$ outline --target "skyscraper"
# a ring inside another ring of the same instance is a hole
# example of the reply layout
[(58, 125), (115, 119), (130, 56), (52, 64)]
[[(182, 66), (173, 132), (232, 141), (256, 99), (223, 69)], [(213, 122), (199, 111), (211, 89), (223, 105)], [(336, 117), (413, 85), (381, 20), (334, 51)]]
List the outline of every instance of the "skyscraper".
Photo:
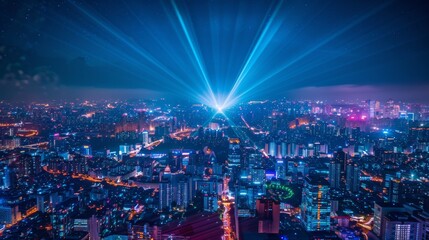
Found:
[(354, 193), (355, 193), (359, 192), (360, 184), (360, 170), (357, 164), (353, 164), (351, 163), (347, 165), (346, 184), (346, 189), (351, 192)]
[(307, 231), (321, 231), (330, 229), (330, 220), (331, 206), (329, 192), (329, 183), (325, 179), (318, 177), (306, 177), (304, 182), (304, 186), (302, 194), (301, 213), (303, 222)]
[(340, 187), (340, 182), (341, 168), (341, 164), (337, 161), (333, 160), (330, 162), (329, 169), (329, 184), (331, 188), (335, 189), (339, 189)]
[(347, 155), (348, 154), (344, 152), (343, 149), (339, 149), (338, 151), (334, 152), (334, 160), (338, 163), (340, 164), (340, 182), (345, 182), (346, 174)]
[(11, 177), (11, 171), (8, 166), (4, 166), (2, 174), (0, 171), (0, 175), (2, 178), (2, 186), (0, 186), (2, 188), (10, 188), (12, 184)]
[(149, 144), (149, 132), (147, 131), (143, 131), (142, 134), (142, 142), (144, 146), (148, 144)]
[(169, 182), (163, 182), (159, 184), (159, 210), (162, 210), (170, 207), (172, 199), (172, 192), (171, 183)]
[(374, 222), (373, 231), (378, 237), (382, 237), (384, 230), (385, 225), (384, 220), (385, 222), (385, 216), (391, 212), (395, 212), (402, 211), (403, 209), (402, 205), (394, 204), (390, 203), (376, 202), (374, 205)]
[(230, 137), (229, 142), (228, 161), (230, 166), (239, 166), (240, 164), (240, 157), (241, 159), (240, 150), (240, 140), (237, 138), (231, 138)]
[(422, 224), (416, 219), (411, 216), (407, 213), (403, 212), (391, 212), (385, 216), (383, 228), (383, 234), (382, 232), (383, 239), (418, 240), (422, 240)]

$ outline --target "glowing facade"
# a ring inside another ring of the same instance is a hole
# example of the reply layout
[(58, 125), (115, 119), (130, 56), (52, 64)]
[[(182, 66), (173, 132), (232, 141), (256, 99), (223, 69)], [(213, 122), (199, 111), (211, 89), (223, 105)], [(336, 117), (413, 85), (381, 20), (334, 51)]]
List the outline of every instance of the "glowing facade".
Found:
[(319, 231), (330, 230), (330, 220), (331, 206), (329, 192), (329, 183), (325, 179), (321, 178), (313, 178), (307, 177), (305, 180), (302, 196), (301, 213), (303, 222), (307, 231)]

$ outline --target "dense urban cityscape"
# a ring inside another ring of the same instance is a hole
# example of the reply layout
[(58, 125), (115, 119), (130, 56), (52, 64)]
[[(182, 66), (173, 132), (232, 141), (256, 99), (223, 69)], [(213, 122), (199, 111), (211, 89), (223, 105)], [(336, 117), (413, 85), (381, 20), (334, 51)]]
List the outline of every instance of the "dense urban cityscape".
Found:
[(429, 240), (429, 1), (245, 0), (102, 0), (0, 0), (0, 240), (333, 240)]
[(0, 103), (1, 156), (0, 180), (1, 192), (1, 234), (4, 239), (49, 239), (163, 239), (171, 236), (175, 239), (294, 239), (372, 239), (376, 237), (391, 239), (399, 231), (416, 239), (427, 239), (429, 219), (429, 105), (407, 103), (391, 100), (383, 102), (372, 100), (351, 102), (295, 101), (280, 100), (247, 102), (221, 112), (200, 104), (172, 104), (162, 99), (154, 100), (49, 102), (13, 104), (4, 101)]

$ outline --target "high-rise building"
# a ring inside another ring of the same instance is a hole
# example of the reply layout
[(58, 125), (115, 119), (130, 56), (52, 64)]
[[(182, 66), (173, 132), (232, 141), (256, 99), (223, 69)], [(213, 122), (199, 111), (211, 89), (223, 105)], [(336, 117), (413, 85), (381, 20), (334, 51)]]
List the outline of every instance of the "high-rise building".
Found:
[(287, 160), (285, 159), (277, 159), (276, 162), (275, 166), (276, 176), (277, 179), (286, 179), (287, 167)]
[(219, 207), (218, 202), (218, 195), (216, 194), (205, 194), (204, 197), (204, 211), (213, 212), (217, 211), (218, 207)]
[(45, 213), (46, 212), (47, 204), (48, 206), (47, 202), (46, 197), (45, 195), (37, 195), (36, 198), (36, 204), (38, 211), (43, 212), (41, 213)]
[(333, 160), (330, 162), (329, 169), (329, 183), (331, 188), (335, 189), (339, 189), (340, 187), (340, 182), (341, 168), (341, 164), (337, 161)]
[(12, 173), (9, 167), (8, 166), (4, 166), (2, 173), (1, 171), (0, 173), (2, 185), (0, 187), (4, 189), (9, 188), (12, 186)]
[(384, 232), (384, 228), (385, 224), (384, 225), (385, 216), (391, 212), (396, 212), (401, 211), (403, 210), (403, 206), (401, 205), (390, 203), (376, 202), (374, 205), (374, 222), (373, 231), (378, 237), (382, 237), (382, 233)]
[(421, 223), (417, 219), (413, 218), (410, 214), (403, 212), (392, 212), (387, 214), (384, 219), (383, 230), (382, 234), (383, 238), (381, 239), (391, 240), (389, 239), (400, 240), (422, 240), (423, 231)]
[(159, 183), (159, 210), (162, 210), (171, 206), (172, 198), (172, 194), (171, 183), (167, 182), (161, 182), (163, 183)]
[(42, 171), (41, 166), (41, 157), (37, 155), (36, 156), (32, 156), (28, 154), (22, 154), (18, 159), (18, 169), (17, 173), (19, 177), (24, 176), (30, 177), (32, 178), (34, 177)]
[(339, 151), (334, 152), (334, 159), (332, 159), (340, 164), (340, 182), (345, 182), (346, 176), (346, 171), (347, 157), (347, 153), (346, 153), (341, 149), (337, 150)]
[(394, 178), (389, 181), (388, 194), (388, 202), (398, 204), (400, 201), (399, 197), (401, 188), (401, 180), (396, 178)]
[(347, 165), (346, 184), (346, 189), (351, 192), (354, 193), (355, 193), (359, 192), (360, 184), (360, 169), (357, 164), (353, 164), (351, 163)]
[(147, 131), (143, 131), (142, 134), (142, 142), (144, 146), (148, 144), (149, 144), (149, 132)]
[(80, 150), (80, 154), (84, 156), (88, 157), (92, 156), (92, 149), (90, 145), (83, 145)]
[(306, 177), (304, 181), (304, 186), (302, 194), (301, 213), (303, 222), (307, 231), (322, 231), (330, 229), (330, 221), (331, 205), (329, 193), (329, 183), (324, 179), (320, 177), (312, 176), (314, 177)]
[(100, 222), (95, 215), (88, 216), (84, 215), (82, 216), (78, 216), (73, 219), (73, 230), (75, 231), (79, 231), (88, 232), (89, 234), (89, 239), (94, 240), (99, 240), (100, 238), (99, 234), (100, 230)]
[(12, 205), (14, 206), (7, 205), (3, 205), (5, 206), (0, 205), (0, 224), (14, 224), (21, 220), (21, 214), (19, 210), (18, 205)]
[(258, 220), (258, 233), (279, 233), (280, 217), (280, 204), (272, 199), (257, 199), (256, 202), (256, 209)]
[(374, 100), (368, 100), (369, 110), (369, 117), (372, 118), (370, 119), (375, 118), (376, 114), (376, 101)]
[(273, 156), (271, 157), (275, 157), (277, 152), (276, 143), (273, 141), (269, 143), (268, 155)]
[(241, 159), (240, 140), (241, 139), (235, 138), (230, 138), (229, 141), (228, 160), (228, 166), (231, 167), (240, 167)]

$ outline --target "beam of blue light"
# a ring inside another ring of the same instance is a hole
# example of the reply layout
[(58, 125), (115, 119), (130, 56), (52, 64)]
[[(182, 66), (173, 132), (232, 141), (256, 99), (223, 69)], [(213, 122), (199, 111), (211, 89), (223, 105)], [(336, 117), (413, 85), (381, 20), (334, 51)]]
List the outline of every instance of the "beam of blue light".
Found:
[[(393, 45), (389, 46), (383, 46), (382, 48), (378, 48), (377, 51), (373, 51), (366, 55), (363, 55), (347, 61), (340, 61), (339, 60), (340, 64), (332, 62), (333, 60), (338, 62), (338, 58), (344, 55), (343, 53), (331, 54), (327, 57), (307, 64), (301, 64), (300, 67), (295, 68), (291, 69), (292, 71), (285, 74), (285, 79), (292, 79), (300, 75), (300, 74), (307, 73), (304, 77), (300, 77), (297, 81), (293, 81), (293, 85), (328, 73), (359, 62), (361, 61), (394, 49), (399, 47), (404, 46), (412, 42), (412, 40)], [(396, 31), (407, 28), (414, 23), (418, 23), (422, 19), (418, 19), (415, 21), (410, 23), (402, 24), (400, 20), (391, 23), (391, 25), (396, 26), (395, 30), (387, 31), (381, 31), (385, 33), (381, 35), (370, 35), (370, 39), (356, 39), (352, 42), (348, 42), (347, 52), (352, 52), (357, 51), (388, 36)], [(340, 76), (336, 76), (332, 77), (318, 80), (319, 84), (323, 82), (324, 83), (335, 80), (336, 78), (340, 78)], [(308, 72), (325, 65), (327, 66), (313, 74), (308, 75)], [(288, 81), (285, 86), (292, 85), (292, 81)], [(376, 29), (380, 30), (379, 29), (380, 27), (376, 25)], [(358, 71), (354, 71), (355, 73)], [(268, 88), (267, 86), (264, 87)]]
[[(194, 97), (198, 100), (202, 100), (204, 102), (209, 102), (211, 101), (207, 98), (195, 89), (198, 89), (194, 86), (192, 86), (187, 82), (181, 79), (180, 80), (181, 85), (185, 87), (187, 91), (189, 91), (193, 97)], [(160, 48), (167, 48), (170, 55), (172, 55), (173, 59), (179, 59), (182, 57), (175, 54), (175, 49), (170, 47), (169, 44), (162, 44), (161, 41), (156, 41), (156, 42)], [(128, 10), (134, 17), (139, 23), (141, 26), (145, 26), (145, 25), (139, 17), (128, 5), (126, 1), (123, 1)], [(173, 24), (173, 29), (177, 31), (176, 32), (180, 41), (181, 41), (185, 51), (190, 55), (187, 46), (185, 46), (176, 29)], [(189, 66), (185, 64), (181, 61), (176, 61), (176, 64), (180, 64), (180, 68), (185, 69), (189, 67)], [(152, 31), (146, 31), (146, 33), (150, 35), (153, 39), (157, 39), (157, 38), (153, 33)], [(165, 5), (162, 5), (168, 17), (170, 17), (169, 13), (165, 7)], [(195, 77), (193, 76), (188, 76), (188, 79), (192, 79)], [(169, 22), (173, 22), (172, 18)]]
[[(139, 61), (126, 55), (121, 51), (117, 49), (113, 46), (107, 42), (99, 38), (95, 37), (90, 38), (83, 34), (82, 38), (87, 40), (95, 46), (93, 47), (97, 47), (114, 54), (117, 57), (132, 66), (139, 66), (139, 68), (144, 68), (146, 72), (151, 72), (155, 76), (159, 76), (159, 74), (146, 66), (142, 65)], [(49, 33), (44, 33), (47, 37), (57, 42), (67, 46), (82, 53), (83, 54), (91, 57), (99, 61), (128, 73), (136, 77), (141, 77), (141, 73), (136, 71), (131, 71), (129, 67), (125, 67), (107, 60), (106, 59), (88, 51), (82, 47), (67, 41), (63, 40), (56, 36)], [(79, 28), (77, 25), (64, 19), (61, 20), (68, 23), (64, 25), (69, 30), (78, 34), (80, 33)], [(22, 26), (28, 28), (34, 27), (33, 23), (26, 23)], [(62, 16), (56, 16), (60, 18)], [(54, 19), (50, 19), (53, 21)]]
[[(372, 57), (380, 54), (394, 49), (412, 42), (413, 41), (407, 41), (398, 44), (382, 48), (381, 48), (376, 51), (371, 52), (370, 54), (361, 56), (349, 61), (342, 62), (339, 64), (330, 64), (331, 67), (325, 68), (320, 71), (318, 71), (314, 74), (308, 75), (299, 79), (298, 81), (295, 81), (295, 83), (304, 82), (307, 80), (342, 68)], [(300, 75), (301, 74), (309, 71), (323, 65), (328, 61), (338, 60), (339, 55), (334, 55), (333, 58), (327, 59), (320, 61), (316, 64), (314, 64), (308, 68), (303, 69), (292, 74), (287, 75), (288, 78), (292, 78)], [(356, 50), (363, 47), (372, 42), (375, 42), (380, 39), (386, 36), (387, 35), (378, 36), (365, 44), (357, 45), (350, 50)], [(338, 77), (334, 77), (329, 79), (329, 81), (335, 80)], [(328, 80), (321, 79), (319, 82), (327, 82)]]
[(312, 47), (294, 59), (290, 61), (284, 65), (276, 69), (272, 72), (262, 79), (257, 81), (245, 90), (240, 93), (232, 98), (231, 102), (236, 102), (238, 101), (264, 83), (278, 74), (284, 71), (301, 60), (335, 39), (351, 29), (364, 21), (378, 12), (387, 7), (391, 3), (386, 3), (374, 9), (367, 14), (360, 17), (354, 21), (348, 24), (344, 27), (327, 38)]
[(247, 59), (239, 75), (227, 97), (224, 104), (231, 105), (235, 103), (233, 102), (229, 103), (230, 99), (235, 93), (237, 89), (240, 85), (250, 70), (257, 61), (274, 36), (277, 32), (281, 25), (280, 23), (276, 24), (271, 30), (271, 26), (279, 11), (284, 1), (279, 1), (267, 23), (266, 24), (255, 45), (252, 49), (251, 53)]
[[(188, 87), (186, 83), (172, 72), (165, 66), (149, 53), (143, 49), (138, 47), (134, 44), (128, 40), (102, 20), (96, 17), (88, 11), (82, 7), (78, 6), (77, 4), (73, 4), (79, 11), (94, 22), (127, 46), (148, 61), (157, 68), (159, 69), (184, 86)], [(192, 88), (188, 88), (189, 91), (193, 91)]]
[(201, 74), (203, 79), (209, 95), (210, 95), (212, 101), (205, 103), (211, 105), (211, 107), (216, 106), (218, 105), (216, 97), (215, 97), (213, 92), (203, 64), (202, 58), (201, 58), (198, 50), (197, 49), (197, 44), (192, 38), (190, 35), (190, 31), (189, 31), (179, 10), (175, 2), (171, 1), (173, 7), (177, 17), (180, 23), (180, 25), (191, 49), (197, 63)]

